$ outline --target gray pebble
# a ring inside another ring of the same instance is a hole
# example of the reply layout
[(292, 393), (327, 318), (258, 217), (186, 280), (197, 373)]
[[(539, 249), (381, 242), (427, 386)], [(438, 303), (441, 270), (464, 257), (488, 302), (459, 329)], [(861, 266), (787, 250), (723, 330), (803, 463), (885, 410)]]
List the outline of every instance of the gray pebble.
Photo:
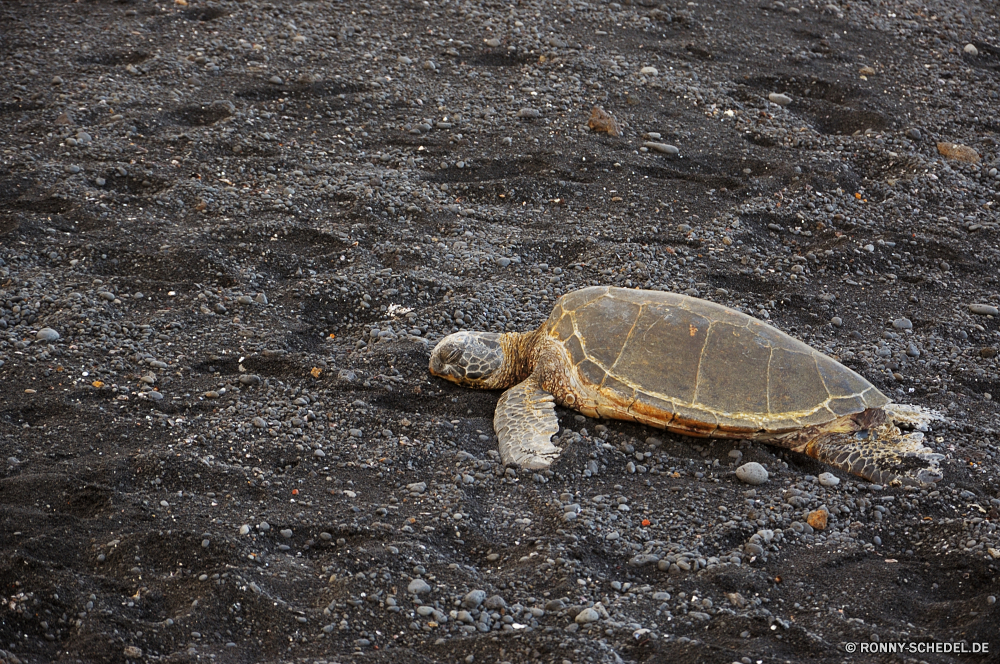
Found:
[(484, 604), (485, 608), (492, 611), (498, 611), (507, 607), (506, 601), (500, 595), (493, 595), (486, 600)]
[(969, 309), (971, 313), (979, 315), (989, 315), (996, 316), (1000, 315), (1000, 309), (994, 306), (980, 303), (970, 304)]
[(791, 103), (792, 99), (786, 95), (778, 93), (769, 93), (768, 98), (771, 102), (781, 106), (785, 106)]
[(266, 421), (258, 416), (253, 418), (252, 423), (254, 427), (261, 428), (265, 428), (267, 425)]
[(36, 339), (40, 341), (53, 342), (59, 339), (60, 337), (59, 333), (53, 329), (45, 326), (36, 333)]
[(909, 128), (905, 133), (906, 137), (912, 140), (919, 141), (922, 137), (920, 130), (916, 128)]
[(679, 149), (678, 147), (668, 144), (648, 141), (643, 143), (643, 146), (656, 152), (673, 155), (679, 154)]
[(831, 320), (831, 324), (835, 326), (836, 327), (840, 327), (843, 325), (843, 321), (841, 317), (833, 317)]
[(417, 578), (412, 580), (408, 585), (407, 590), (408, 593), (419, 595), (427, 593), (431, 591), (430, 585), (422, 579)]
[(427, 486), (425, 482), (419, 482), (417, 483), (412, 483), (407, 485), (407, 489), (411, 492), (422, 493), (426, 490)]
[(283, 83), (283, 79), (277, 75), (273, 75), (267, 80), (271, 83), (277, 85), (282, 85)]
[(901, 318), (894, 320), (892, 324), (895, 329), (902, 330), (909, 330), (913, 328), (913, 324), (909, 319), (905, 318)]
[(466, 594), (462, 601), (462, 606), (469, 610), (476, 609), (486, 600), (487, 594), (484, 590), (473, 590)]
[(293, 531), (290, 529), (283, 529), (279, 531), (279, 533), (282, 537), (286, 539), (290, 539), (293, 535)]
[(523, 108), (518, 111), (517, 117), (524, 118), (537, 118), (541, 117), (541, 113), (539, 110), (531, 108)]
[(578, 624), (587, 624), (595, 622), (600, 619), (600, 613), (596, 610), (592, 608), (587, 608), (576, 615), (575, 622)]
[(753, 485), (760, 485), (767, 481), (769, 476), (767, 471), (763, 466), (756, 462), (749, 462), (738, 467), (735, 474), (739, 480), (745, 483)]

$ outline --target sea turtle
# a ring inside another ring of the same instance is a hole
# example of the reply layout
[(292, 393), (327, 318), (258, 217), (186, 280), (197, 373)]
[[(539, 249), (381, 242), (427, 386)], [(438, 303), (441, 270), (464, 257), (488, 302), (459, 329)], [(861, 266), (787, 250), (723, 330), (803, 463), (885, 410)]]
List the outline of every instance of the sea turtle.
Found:
[(442, 339), (431, 352), (430, 373), (466, 387), (505, 390), (497, 405), (494, 421), (502, 461), (531, 469), (546, 469), (562, 452), (550, 440), (559, 430), (555, 403), (589, 416), (633, 421), (691, 436), (758, 440), (799, 452), (877, 483), (931, 484), (941, 478), (937, 455), (923, 445), (920, 431), (903, 435), (895, 423), (904, 423), (922, 429), (940, 415), (920, 407), (895, 404), (859, 374), (770, 325), (738, 311), (702, 299), (666, 292), (598, 286), (573, 291), (558, 299), (549, 318), (538, 330), (524, 333), (457, 332)]

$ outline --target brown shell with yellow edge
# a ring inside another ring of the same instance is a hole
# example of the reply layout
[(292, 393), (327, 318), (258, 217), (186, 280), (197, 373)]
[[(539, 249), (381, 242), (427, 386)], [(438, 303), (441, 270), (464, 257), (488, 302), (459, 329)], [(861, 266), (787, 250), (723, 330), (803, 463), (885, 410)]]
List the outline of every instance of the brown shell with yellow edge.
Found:
[(768, 324), (727, 307), (693, 297), (671, 293), (600, 286), (573, 291), (559, 299), (541, 332), (563, 347), (570, 365), (577, 407), (591, 402), (599, 415), (630, 420), (692, 435), (744, 438), (785, 432), (828, 423), (842, 416), (882, 407), (890, 400), (859, 374)]

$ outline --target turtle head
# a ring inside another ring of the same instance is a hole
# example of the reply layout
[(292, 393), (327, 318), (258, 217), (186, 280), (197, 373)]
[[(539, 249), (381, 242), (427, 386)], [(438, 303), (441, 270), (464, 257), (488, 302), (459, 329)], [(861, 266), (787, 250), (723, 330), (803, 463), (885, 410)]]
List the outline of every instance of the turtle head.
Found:
[(467, 332), (463, 331), (446, 336), (436, 345), (431, 354), (429, 368), (431, 374), (449, 380), (462, 386), (483, 389), (498, 389), (508, 387), (510, 383), (505, 377), (509, 374), (506, 366), (507, 360), (500, 334), (481, 332)]

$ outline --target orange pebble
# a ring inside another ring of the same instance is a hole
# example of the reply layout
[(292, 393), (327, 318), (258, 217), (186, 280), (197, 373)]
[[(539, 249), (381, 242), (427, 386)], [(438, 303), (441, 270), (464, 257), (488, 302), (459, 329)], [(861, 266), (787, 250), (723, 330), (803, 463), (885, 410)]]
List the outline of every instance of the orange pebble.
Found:
[(826, 510), (815, 510), (810, 512), (807, 518), (807, 523), (816, 530), (823, 530), (826, 528), (828, 520), (828, 514)]

